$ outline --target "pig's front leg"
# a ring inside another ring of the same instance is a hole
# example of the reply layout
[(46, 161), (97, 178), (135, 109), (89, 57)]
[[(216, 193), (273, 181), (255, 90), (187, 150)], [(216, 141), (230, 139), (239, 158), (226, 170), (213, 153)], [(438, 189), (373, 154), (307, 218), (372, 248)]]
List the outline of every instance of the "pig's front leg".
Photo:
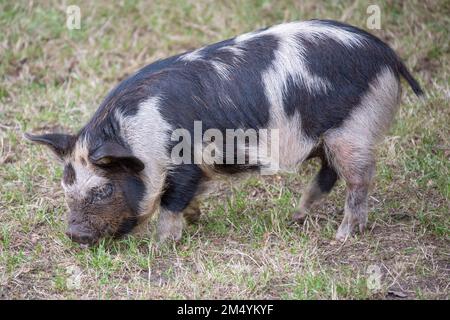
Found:
[(183, 214), (180, 212), (175, 212), (162, 208), (161, 209), (159, 214), (158, 227), (158, 238), (159, 242), (164, 242), (167, 240), (179, 241), (181, 239), (183, 226)]
[(195, 197), (199, 188), (198, 188), (203, 175), (199, 167), (193, 164), (183, 164), (171, 169), (166, 178), (166, 186), (165, 191), (161, 198), (161, 206), (158, 225), (158, 237), (160, 242), (170, 239), (177, 241), (181, 239), (184, 219), (183, 214), (188, 211), (190, 207), (195, 207)]

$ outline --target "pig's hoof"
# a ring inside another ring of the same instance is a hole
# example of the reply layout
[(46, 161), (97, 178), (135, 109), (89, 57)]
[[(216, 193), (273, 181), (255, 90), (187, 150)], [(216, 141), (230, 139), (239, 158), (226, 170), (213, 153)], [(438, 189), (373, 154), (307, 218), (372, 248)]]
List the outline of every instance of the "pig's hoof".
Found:
[(183, 227), (183, 220), (181, 214), (174, 214), (170, 212), (164, 212), (160, 217), (158, 228), (158, 239), (160, 243), (164, 242), (168, 240), (178, 241), (181, 239)]
[(303, 211), (296, 211), (292, 217), (292, 224), (296, 224), (301, 225), (303, 224), (307, 216), (307, 214)]
[(339, 227), (335, 237), (337, 241), (345, 242), (351, 235), (353, 230), (353, 226), (349, 223), (347, 221), (343, 221)]
[(365, 223), (353, 223), (347, 222), (345, 218), (344, 220), (339, 227), (335, 238), (339, 241), (344, 242), (350, 237), (351, 237), (354, 232), (356, 225), (358, 225), (358, 230), (361, 234), (364, 232), (366, 225)]
[(360, 223), (359, 226), (359, 230), (360, 234), (363, 234), (365, 231), (366, 227), (366, 223)]
[(190, 210), (186, 212), (183, 213), (185, 219), (188, 224), (197, 224), (200, 219), (201, 213), (200, 209), (196, 209), (198, 210)]
[(350, 238), (350, 234), (346, 233), (347, 232), (338, 231), (336, 234), (335, 238), (337, 241), (344, 242), (346, 241), (349, 236)]
[(181, 240), (182, 232), (182, 228), (176, 228), (178, 229), (172, 228), (174, 229), (166, 230), (159, 230), (158, 233), (158, 241), (159, 243), (163, 243), (169, 241), (173, 241), (177, 242)]

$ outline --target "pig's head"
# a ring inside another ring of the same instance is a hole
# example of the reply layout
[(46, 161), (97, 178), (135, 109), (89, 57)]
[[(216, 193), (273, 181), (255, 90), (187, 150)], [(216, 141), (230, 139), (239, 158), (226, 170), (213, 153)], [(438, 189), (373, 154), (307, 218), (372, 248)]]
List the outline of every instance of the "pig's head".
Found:
[(69, 211), (67, 216), (68, 226), (66, 233), (73, 241), (84, 244), (95, 244), (101, 237), (108, 236), (117, 237), (128, 233), (138, 224), (141, 204), (145, 191), (145, 187), (139, 173), (144, 169), (144, 163), (132, 154), (129, 148), (116, 141), (108, 141), (91, 145), (84, 139), (77, 136), (62, 134), (55, 134), (33, 135), (26, 134), (25, 137), (32, 141), (49, 147), (64, 164), (62, 183)]

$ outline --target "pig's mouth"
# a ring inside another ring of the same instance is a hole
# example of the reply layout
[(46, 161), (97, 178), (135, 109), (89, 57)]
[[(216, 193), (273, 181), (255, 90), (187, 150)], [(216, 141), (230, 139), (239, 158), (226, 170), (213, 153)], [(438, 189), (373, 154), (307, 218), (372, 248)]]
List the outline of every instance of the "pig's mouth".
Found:
[(91, 246), (96, 244), (100, 238), (100, 237), (97, 233), (82, 227), (83, 226), (77, 225), (69, 225), (68, 230), (67, 228), (66, 234), (71, 240), (79, 244), (84, 247)]
[(94, 246), (103, 238), (119, 239), (131, 232), (138, 223), (138, 219), (135, 217), (129, 217), (117, 225), (93, 223), (88, 220), (82, 221), (69, 221), (67, 229), (65, 233), (68, 238), (84, 247)]

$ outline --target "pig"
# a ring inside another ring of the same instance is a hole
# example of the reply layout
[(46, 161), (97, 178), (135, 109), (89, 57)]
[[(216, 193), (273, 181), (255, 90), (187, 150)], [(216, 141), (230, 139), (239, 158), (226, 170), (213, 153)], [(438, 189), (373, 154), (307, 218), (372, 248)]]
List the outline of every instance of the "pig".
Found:
[[(119, 237), (129, 233), (154, 213), (159, 212), (157, 231), (159, 240), (180, 240), (184, 223), (198, 221), (200, 213), (198, 197), (204, 192), (207, 181), (220, 176), (260, 171), (273, 165), (273, 157), (256, 155), (256, 161), (249, 161), (256, 151), (246, 142), (225, 152), (223, 147), (229, 143), (210, 140), (217, 152), (215, 161), (188, 161), (198, 156), (197, 143), (189, 143), (180, 154), (185, 161), (174, 160), (173, 153), (182, 139), (173, 139), (175, 130), (195, 136), (196, 123), (201, 122), (200, 134), (205, 135), (210, 130), (229, 136), (227, 129), (253, 130), (266, 148), (276, 146), (276, 170), (295, 170), (305, 159), (320, 158), (321, 168), (303, 192), (297, 209), (293, 214), (293, 220), (301, 223), (310, 212), (310, 207), (329, 193), (339, 178), (346, 183), (346, 196), (343, 220), (337, 230), (336, 239), (343, 241), (356, 231), (363, 232), (367, 223), (369, 186), (375, 174), (375, 149), (390, 127), (400, 102), (401, 92), (400, 77), (404, 78), (417, 96), (423, 95), (422, 89), (393, 50), (377, 37), (356, 27), (330, 20), (311, 20), (276, 25), (154, 62), (124, 80), (108, 94), (87, 124), (76, 134), (59, 133), (25, 134), (26, 139), (48, 146), (64, 166), (62, 183), (68, 208), (67, 236), (75, 242), (91, 246), (103, 237)], [(219, 161), (226, 156), (234, 161), (240, 149), (245, 151), (244, 161), (239, 163)], [(274, 130), (278, 135), (273, 139), (261, 134), (262, 130)]]

